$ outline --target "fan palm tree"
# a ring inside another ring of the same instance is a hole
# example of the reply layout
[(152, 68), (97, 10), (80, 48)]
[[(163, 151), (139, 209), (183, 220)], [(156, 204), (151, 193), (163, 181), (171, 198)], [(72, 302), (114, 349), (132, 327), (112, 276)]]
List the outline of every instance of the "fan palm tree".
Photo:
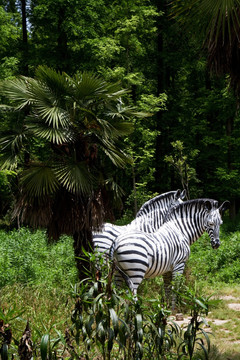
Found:
[(240, 88), (240, 69), (239, 65), (240, 57), (240, 0), (177, 0), (172, 2), (172, 10), (175, 18), (179, 20), (183, 24), (186, 31), (190, 30), (194, 32), (195, 36), (199, 36), (202, 38), (204, 46), (207, 50), (208, 61), (208, 65), (211, 71), (218, 75), (229, 74), (230, 76), (231, 85), (237, 94), (239, 94)]
[[(13, 215), (33, 227), (41, 227), (46, 228), (49, 239), (57, 240), (61, 234), (73, 235), (74, 241), (75, 257), (82, 257), (82, 247), (86, 250), (90, 249), (92, 231), (102, 225), (105, 217), (111, 213), (111, 206), (109, 192), (111, 187), (107, 172), (108, 163), (122, 167), (132, 160), (119, 146), (120, 137), (129, 133), (132, 129), (131, 122), (123, 120), (134, 114), (133, 109), (123, 106), (121, 98), (126, 94), (126, 90), (120, 88), (119, 84), (109, 84), (97, 76), (91, 73), (82, 73), (71, 77), (64, 73), (60, 73), (46, 67), (39, 67), (34, 78), (24, 76), (3, 82), (1, 91), (8, 101), (8, 105), (1, 106), (5, 109), (14, 110), (18, 115), (7, 132), (1, 134), (1, 162), (3, 168), (13, 169), (17, 168), (19, 172), (19, 191)], [(80, 277), (84, 276), (82, 272), (82, 262), (77, 260)]]

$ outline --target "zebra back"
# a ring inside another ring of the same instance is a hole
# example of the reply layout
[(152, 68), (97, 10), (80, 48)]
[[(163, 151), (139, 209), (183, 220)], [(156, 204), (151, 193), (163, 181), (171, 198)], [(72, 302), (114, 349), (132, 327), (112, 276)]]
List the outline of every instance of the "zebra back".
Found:
[(140, 209), (137, 214), (135, 219), (129, 224), (132, 228), (149, 233), (157, 231), (160, 227), (164, 223), (167, 212), (168, 213), (169, 209), (173, 207), (182, 202), (185, 196), (185, 191), (175, 190), (177, 191), (171, 191), (157, 196), (151, 199), (145, 203)]
[(137, 213), (136, 217), (130, 224), (122, 226), (118, 226), (110, 223), (105, 223), (101, 231), (93, 233), (93, 241), (94, 249), (97, 249), (98, 252), (103, 252), (108, 255), (111, 246), (117, 236), (126, 231), (133, 229), (135, 229), (146, 232), (154, 232), (163, 224), (165, 216), (168, 211), (169, 207), (177, 203), (181, 202), (185, 196), (185, 191), (175, 190), (157, 196), (151, 199), (144, 204)]

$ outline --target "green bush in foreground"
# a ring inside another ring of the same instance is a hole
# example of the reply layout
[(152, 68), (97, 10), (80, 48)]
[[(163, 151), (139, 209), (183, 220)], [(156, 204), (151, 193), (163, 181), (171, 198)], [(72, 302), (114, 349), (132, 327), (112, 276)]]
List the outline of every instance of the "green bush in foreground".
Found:
[(57, 244), (48, 244), (45, 232), (39, 230), (33, 232), (26, 228), (21, 229), (8, 232), (0, 231), (0, 288), (6, 285), (10, 285), (15, 283), (40, 285), (41, 284), (52, 288), (63, 285), (70, 287), (66, 284), (76, 283), (77, 279), (77, 272), (75, 267), (75, 263), (72, 242), (72, 238), (63, 236)]

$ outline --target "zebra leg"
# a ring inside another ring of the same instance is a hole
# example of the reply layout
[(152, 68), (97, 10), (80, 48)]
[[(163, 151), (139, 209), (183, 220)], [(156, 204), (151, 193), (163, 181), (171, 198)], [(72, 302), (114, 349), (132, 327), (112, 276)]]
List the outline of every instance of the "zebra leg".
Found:
[(114, 279), (115, 283), (118, 288), (122, 288), (123, 286), (124, 283), (125, 285), (125, 281), (118, 268), (115, 270)]
[[(181, 263), (176, 265), (173, 270), (172, 275), (172, 281), (176, 280), (177, 276), (182, 275), (184, 270), (185, 264), (185, 262), (183, 262)], [(176, 309), (176, 295), (177, 294), (173, 293), (172, 298), (172, 311), (175, 311)]]
[(170, 271), (163, 274), (164, 287), (165, 297), (168, 306), (170, 306), (171, 302), (172, 290), (172, 272)]

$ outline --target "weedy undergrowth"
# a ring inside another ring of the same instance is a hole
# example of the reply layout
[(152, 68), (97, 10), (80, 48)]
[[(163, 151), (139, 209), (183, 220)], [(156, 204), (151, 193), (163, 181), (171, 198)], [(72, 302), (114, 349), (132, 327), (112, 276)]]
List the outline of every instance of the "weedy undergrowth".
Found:
[(182, 280), (182, 285), (181, 289), (175, 291), (178, 296), (178, 300), (179, 304), (184, 306), (190, 311), (191, 317), (189, 324), (184, 327), (181, 332), (181, 341), (178, 347), (178, 360), (183, 359), (189, 360), (196, 359), (204, 359), (208, 360), (209, 356), (210, 348), (210, 340), (209, 335), (213, 334), (205, 329), (210, 328), (205, 318), (208, 314), (210, 305), (213, 306), (216, 304), (216, 300), (211, 300), (212, 295), (207, 297), (203, 295), (195, 282), (194, 288), (189, 288)]
[[(60, 332), (54, 324), (48, 328), (42, 324), (41, 330), (34, 327), (34, 336), (31, 331), (31, 322), (25, 322), (26, 327), (20, 340), (14, 339), (11, 328), (12, 321), (21, 315), (16, 309), (0, 312), (0, 350), (2, 360), (30, 360), (34, 359), (49, 360), (59, 359), (70, 360), (91, 360), (95, 358), (103, 360), (144, 360), (148, 359), (165, 360), (179, 360), (184, 359), (193, 360), (203, 358), (207, 359), (210, 346), (209, 333), (203, 328), (204, 322), (203, 314), (207, 314), (210, 301), (198, 293), (197, 288), (191, 289), (185, 285), (177, 288), (178, 301), (191, 311), (191, 321), (183, 330), (170, 318), (171, 312), (166, 308), (163, 297), (158, 295), (156, 299), (147, 299), (140, 296), (137, 301), (129, 291), (116, 289), (113, 282), (114, 270), (114, 264), (106, 263), (105, 259), (100, 257), (93, 253), (86, 253), (85, 256), (91, 265), (86, 278), (72, 287), (71, 296), (74, 300), (74, 307), (66, 322), (65, 332)], [(199, 348), (203, 351), (200, 355)]]

